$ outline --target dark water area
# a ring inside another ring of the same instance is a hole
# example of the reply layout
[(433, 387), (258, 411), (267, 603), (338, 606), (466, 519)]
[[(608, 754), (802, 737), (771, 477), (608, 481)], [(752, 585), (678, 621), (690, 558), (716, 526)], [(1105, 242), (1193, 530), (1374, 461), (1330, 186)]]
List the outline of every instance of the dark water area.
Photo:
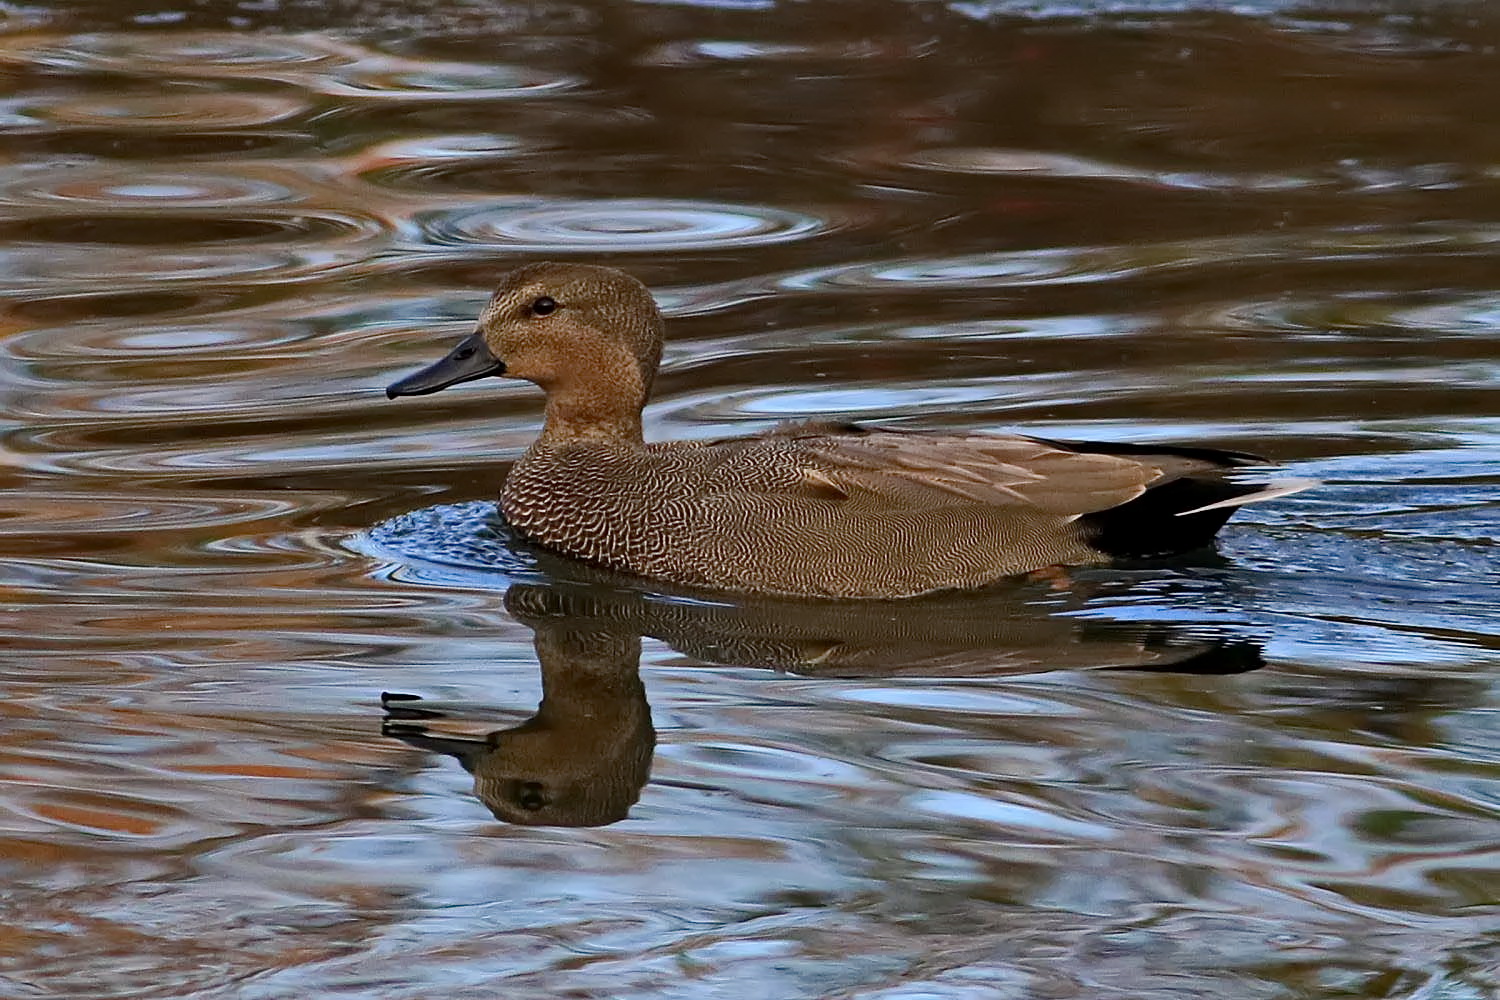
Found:
[[(0, 4), (0, 561), (0, 998), (547, 997), (908, 1000), (1347, 997), (1476, 1000), (1500, 996), (1500, 345), (1500, 15), (1487, 3), (597, 3), (81, 3)], [(1243, 511), (1213, 554), (894, 604), (799, 603), (674, 593), (532, 551), (493, 516), (498, 481), (540, 426), (539, 392), (497, 379), (390, 403), (380, 390), (463, 336), (504, 269), (540, 258), (613, 263), (650, 283), (668, 317), (667, 359), (645, 422), (653, 439), (752, 433), (785, 418), (848, 416), (902, 426), (1208, 445), (1262, 453), (1323, 487)]]

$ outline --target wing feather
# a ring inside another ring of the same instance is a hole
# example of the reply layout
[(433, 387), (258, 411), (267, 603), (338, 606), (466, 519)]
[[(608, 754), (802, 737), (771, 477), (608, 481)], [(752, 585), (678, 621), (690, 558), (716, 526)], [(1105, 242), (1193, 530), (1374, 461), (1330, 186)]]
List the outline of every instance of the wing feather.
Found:
[(1074, 452), (1026, 437), (991, 435), (951, 435), (875, 430), (782, 437), (782, 442), (796, 449), (799, 466), (821, 474), (819, 488), (840, 490), (852, 500), (898, 508), (976, 504), (1029, 507), (1068, 518), (1119, 505), (1143, 493), (1162, 474), (1158, 466), (1132, 457)]

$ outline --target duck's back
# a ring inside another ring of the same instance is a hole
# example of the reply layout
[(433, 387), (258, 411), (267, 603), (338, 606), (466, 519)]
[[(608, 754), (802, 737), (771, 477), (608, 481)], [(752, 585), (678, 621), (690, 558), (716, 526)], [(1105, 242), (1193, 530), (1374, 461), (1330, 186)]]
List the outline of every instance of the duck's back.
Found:
[[(790, 425), (757, 437), (635, 446), (587, 441), (555, 446), (539, 442), (512, 468), (501, 497), (507, 520), (541, 545), (612, 568), (688, 585), (803, 596), (885, 598), (980, 585), (1050, 565), (1097, 562), (1109, 558), (1099, 513), (1125, 509), (1154, 485), (1206, 474), (1230, 494), (1251, 492), (1215, 477), (1243, 456), (1195, 450), (1154, 454), (1108, 454), (1077, 444), (1011, 436), (922, 434), (828, 425)], [(1186, 532), (1202, 514), (1167, 523)], [(1216, 511), (1208, 537), (1230, 512)]]

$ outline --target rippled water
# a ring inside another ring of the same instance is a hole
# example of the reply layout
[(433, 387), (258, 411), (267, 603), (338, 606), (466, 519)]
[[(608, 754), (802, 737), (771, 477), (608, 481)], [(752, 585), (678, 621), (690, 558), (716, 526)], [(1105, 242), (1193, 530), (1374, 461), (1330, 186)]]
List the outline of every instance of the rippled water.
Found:
[[(1500, 568), (1495, 555), (1500, 457), (1500, 153), (1500, 21), (1484, 3), (1291, 4), (803, 3), (150, 5), (92, 2), (3, 6), (0, 192), (0, 440), (6, 648), (0, 679), (0, 997), (102, 997), (1119, 998), (1391, 997), (1456, 1000), (1500, 996)], [(392, 404), (379, 390), (465, 333), (501, 270), (543, 255), (624, 265), (651, 284), (669, 315), (670, 343), (647, 434), (686, 438), (750, 432), (784, 418), (847, 414), (911, 427), (1034, 428), (1052, 436), (1198, 442), (1265, 453), (1327, 485), (1244, 513), (1214, 556), (889, 606), (704, 600), (589, 571), (526, 548), (484, 502), (539, 425), (536, 391), (492, 381)]]

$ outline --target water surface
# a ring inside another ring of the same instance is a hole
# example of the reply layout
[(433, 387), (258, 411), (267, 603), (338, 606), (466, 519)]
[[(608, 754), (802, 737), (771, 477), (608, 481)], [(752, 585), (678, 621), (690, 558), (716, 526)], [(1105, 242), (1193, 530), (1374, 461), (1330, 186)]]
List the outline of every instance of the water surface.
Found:
[[(0, 420), (5, 651), (0, 676), (0, 996), (103, 998), (457, 997), (862, 998), (1494, 997), (1500, 989), (1500, 609), (1495, 541), (1500, 461), (1500, 60), (1500, 22), (1483, 3), (1278, 4), (820, 3), (296, 5), (13, 4), (0, 24), (6, 156), (0, 162)], [(504, 268), (541, 257), (615, 263), (650, 283), (668, 315), (670, 339), (647, 434), (683, 439), (754, 431), (786, 417), (853, 416), (912, 428), (1031, 429), (1051, 436), (1194, 442), (1267, 454), (1325, 487), (1245, 511), (1212, 556), (881, 608), (702, 599), (593, 573), (526, 549), (486, 504), (540, 421), (536, 390), (495, 380), (390, 403), (379, 390), (461, 337)]]

